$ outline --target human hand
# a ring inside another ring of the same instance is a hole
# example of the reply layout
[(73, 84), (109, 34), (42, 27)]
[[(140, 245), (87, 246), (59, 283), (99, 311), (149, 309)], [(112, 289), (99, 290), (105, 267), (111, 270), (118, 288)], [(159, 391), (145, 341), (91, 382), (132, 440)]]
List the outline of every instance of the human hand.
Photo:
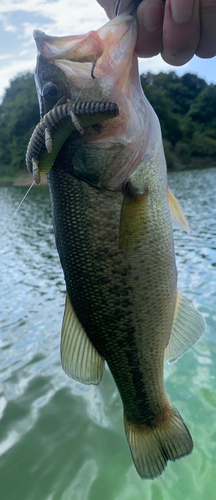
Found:
[[(151, 57), (160, 53), (165, 61), (170, 64), (177, 66), (182, 65), (189, 61), (195, 53), (199, 58), (210, 58), (216, 55), (216, 0), (142, 0), (137, 10), (138, 28), (138, 37), (135, 51), (138, 56), (143, 57)], [(114, 18), (115, 7), (118, 0), (97, 0), (99, 4), (103, 6), (109, 18)], [(119, 13), (124, 12), (132, 0), (121, 0)]]

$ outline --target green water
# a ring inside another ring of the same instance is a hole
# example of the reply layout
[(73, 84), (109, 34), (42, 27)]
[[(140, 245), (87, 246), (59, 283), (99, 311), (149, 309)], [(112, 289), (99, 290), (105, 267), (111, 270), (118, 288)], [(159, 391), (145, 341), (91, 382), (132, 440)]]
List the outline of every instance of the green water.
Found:
[[(113, 380), (107, 368), (99, 387), (87, 387), (68, 378), (63, 372), (60, 364), (59, 343), (65, 296), (65, 285), (54, 242), (48, 189), (43, 187), (34, 188), (0, 242), (0, 451), (0, 500), (207, 500), (216, 499), (216, 278), (216, 169), (209, 169), (205, 171), (180, 172), (169, 175), (169, 185), (178, 197), (186, 213), (191, 229), (191, 234), (174, 230), (179, 274), (179, 287), (206, 317), (207, 329), (205, 336), (174, 365), (165, 368), (166, 389), (172, 401), (179, 410), (191, 432), (194, 442), (194, 451), (190, 456), (174, 463), (169, 462), (164, 474), (154, 481), (142, 481), (135, 471), (124, 433), (122, 417), (122, 405)], [(27, 188), (1, 187), (0, 192), (0, 234), (8, 227), (8, 222)]]

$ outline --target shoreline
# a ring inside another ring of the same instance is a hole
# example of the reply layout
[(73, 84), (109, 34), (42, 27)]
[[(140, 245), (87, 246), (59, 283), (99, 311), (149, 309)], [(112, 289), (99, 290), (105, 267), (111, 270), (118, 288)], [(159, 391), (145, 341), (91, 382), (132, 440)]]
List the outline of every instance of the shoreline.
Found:
[[(13, 181), (13, 186), (29, 186), (32, 184), (33, 180), (33, 176), (31, 175), (27, 177), (19, 177), (14, 183)], [(43, 175), (41, 175), (41, 180), (39, 185), (48, 185), (47, 175), (45, 174)], [(37, 186), (36, 183), (35, 186)]]
[[(31, 174), (27, 175), (26, 174), (24, 175), (19, 176), (21, 177), (4, 178), (0, 179), (0, 187), (7, 186), (15, 186), (21, 187), (19, 186), (27, 187), (31, 186), (32, 182), (33, 182), (33, 178)], [(184, 170), (201, 170), (209, 168), (216, 168), (215, 164), (211, 165), (200, 166), (202, 165), (191, 166), (187, 166), (183, 168), (173, 169), (167, 169), (168, 173), (177, 172)], [(40, 177), (42, 178), (41, 179), (40, 186), (48, 186), (48, 182), (46, 173)], [(36, 183), (35, 186), (37, 186)]]
[[(0, 186), (19, 186), (28, 187), (32, 185), (33, 179), (32, 175), (28, 175), (30, 176), (21, 176), (17, 178), (7, 179), (4, 180), (4, 178), (1, 180), (0, 178)], [(41, 178), (40, 186), (43, 185), (48, 185), (47, 175), (42, 175)]]

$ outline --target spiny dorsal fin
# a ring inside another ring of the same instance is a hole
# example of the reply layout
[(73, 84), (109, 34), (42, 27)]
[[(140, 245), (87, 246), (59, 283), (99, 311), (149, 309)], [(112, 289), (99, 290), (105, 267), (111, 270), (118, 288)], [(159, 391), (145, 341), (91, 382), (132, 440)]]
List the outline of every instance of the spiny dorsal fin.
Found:
[(185, 229), (188, 233), (190, 233), (190, 229), (187, 221), (182, 208), (180, 204), (169, 187), (168, 185), (168, 201), (171, 214), (171, 217), (173, 222), (177, 227)]
[(102, 377), (105, 365), (105, 361), (104, 360), (97, 351), (89, 339), (74, 311), (68, 294), (67, 293), (61, 336), (61, 354), (62, 366), (67, 375), (80, 382), (87, 384), (98, 384)]
[(202, 315), (198, 312), (189, 300), (182, 295), (180, 291), (178, 291), (174, 318), (172, 330), (168, 345), (165, 350), (165, 359), (169, 364), (173, 363), (183, 355), (201, 336), (205, 329), (205, 320)]

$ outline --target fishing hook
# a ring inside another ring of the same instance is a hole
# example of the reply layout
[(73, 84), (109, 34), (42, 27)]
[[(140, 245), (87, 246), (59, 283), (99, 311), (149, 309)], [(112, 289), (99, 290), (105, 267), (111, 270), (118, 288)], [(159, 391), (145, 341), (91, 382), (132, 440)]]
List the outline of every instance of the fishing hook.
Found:
[(96, 66), (96, 61), (94, 61), (92, 65), (91, 72), (91, 76), (93, 79), (97, 79), (96, 78), (94, 75), (94, 70)]
[(115, 16), (118, 16), (119, 8), (120, 8), (121, 0), (117, 0), (116, 6), (115, 9)]

